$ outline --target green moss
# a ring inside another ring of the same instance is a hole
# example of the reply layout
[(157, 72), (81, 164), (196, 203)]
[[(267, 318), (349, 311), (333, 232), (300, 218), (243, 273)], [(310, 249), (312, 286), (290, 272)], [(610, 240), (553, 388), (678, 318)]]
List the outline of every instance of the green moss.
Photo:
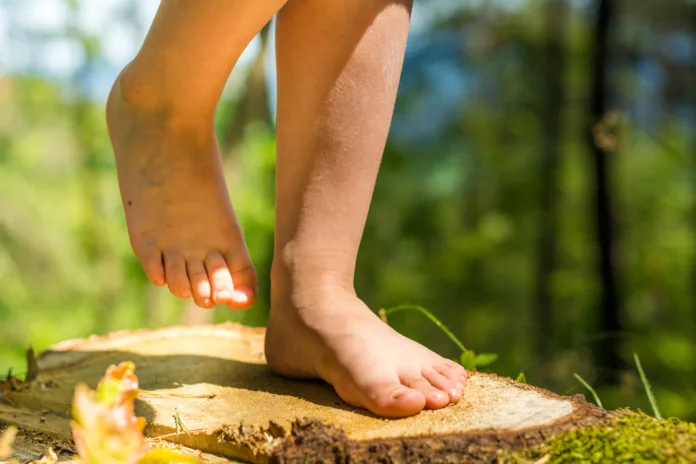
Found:
[(696, 463), (696, 424), (684, 422), (676, 419), (659, 420), (648, 416), (641, 412), (626, 412), (617, 417), (604, 422), (596, 426), (560, 434), (541, 446), (505, 457), (500, 461), (508, 463), (529, 463), (539, 461), (550, 464), (581, 463), (622, 463), (626, 462), (639, 463)]

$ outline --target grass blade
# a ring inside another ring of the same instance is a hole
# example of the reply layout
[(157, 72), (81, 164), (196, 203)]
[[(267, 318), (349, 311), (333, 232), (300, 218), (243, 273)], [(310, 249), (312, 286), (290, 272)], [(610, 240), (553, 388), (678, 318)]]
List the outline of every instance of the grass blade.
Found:
[(634, 352), (633, 354), (637, 369), (645, 390), (654, 413), (654, 416), (659, 419), (663, 418), (659, 409), (657, 403), (654, 393), (650, 384), (647, 378), (643, 369), (637, 353)]
[(574, 373), (575, 378), (592, 394), (597, 405), (601, 408), (603, 408), (603, 406), (599, 397), (595, 390), (579, 375), (576, 373)]
[(414, 310), (419, 312), (429, 319), (447, 335), (453, 343), (457, 345), (462, 352), (466, 352), (467, 350), (459, 339), (438, 319), (429, 311), (423, 307), (416, 305), (403, 304), (405, 305), (400, 305), (384, 310), (380, 312), (384, 319), (388, 315), (396, 312), (408, 310)]

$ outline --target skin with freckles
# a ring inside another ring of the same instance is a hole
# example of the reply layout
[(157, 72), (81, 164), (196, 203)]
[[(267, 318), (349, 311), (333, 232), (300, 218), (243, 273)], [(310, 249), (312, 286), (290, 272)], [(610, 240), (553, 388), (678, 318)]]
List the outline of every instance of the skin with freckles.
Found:
[(164, 0), (140, 53), (118, 78), (109, 100), (107, 115), (131, 243), (149, 278), (155, 285), (167, 285), (173, 294), (183, 298), (192, 297), (200, 307), (210, 308), (219, 303), (243, 310), (254, 303), (258, 281), (228, 195), (212, 123), (216, 105), (228, 75), (247, 43), (277, 11), (276, 42), (278, 78), (278, 104), (275, 253), (271, 276), (271, 306), (266, 339), (266, 356), (269, 366), (281, 375), (303, 378), (321, 378), (332, 384), (344, 401), (386, 417), (400, 417), (458, 402), (464, 390), (467, 375), (461, 366), (404, 337), (382, 322), (356, 295), (353, 284), (356, 257), (392, 115), (405, 48), (411, 7), (408, 0), (360, 0), (353, 2), (330, 0), (263, 0), (255, 3), (236, 0)]

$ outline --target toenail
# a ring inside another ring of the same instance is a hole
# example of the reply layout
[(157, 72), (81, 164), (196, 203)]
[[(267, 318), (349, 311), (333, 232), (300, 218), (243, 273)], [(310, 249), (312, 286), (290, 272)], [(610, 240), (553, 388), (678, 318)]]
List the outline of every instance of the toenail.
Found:
[(445, 398), (446, 394), (444, 392), (440, 391), (435, 391), (431, 393), (431, 397), (436, 400), (439, 400)]
[(235, 290), (241, 292), (248, 298), (253, 297), (251, 296), (255, 295), (255, 291), (252, 288), (246, 287), (240, 287)]
[(456, 389), (453, 388), (449, 390), (447, 392), (449, 396), (455, 398), (460, 396), (461, 395), (461, 391), (459, 391)]
[(221, 300), (227, 300), (231, 299), (233, 293), (228, 290), (222, 290), (216, 292), (216, 299)]
[(232, 300), (238, 303), (246, 303), (249, 299), (249, 298), (245, 292), (241, 290), (235, 290), (232, 294)]
[(206, 305), (211, 305), (212, 303), (212, 301), (208, 298), (207, 298), (203, 300), (203, 304)]
[(467, 381), (467, 377), (466, 374), (462, 374), (460, 377), (461, 381), (465, 383)]
[(463, 384), (459, 382), (456, 382), (455, 385), (456, 389), (460, 391), (460, 392), (464, 390), (464, 388), (465, 388)]
[(398, 399), (412, 392), (410, 391), (412, 390), (403, 390), (405, 391), (400, 391), (393, 394), (392, 398), (394, 399)]
[(189, 289), (186, 289), (182, 291), (181, 294), (183, 298), (187, 298), (191, 296), (191, 293)]

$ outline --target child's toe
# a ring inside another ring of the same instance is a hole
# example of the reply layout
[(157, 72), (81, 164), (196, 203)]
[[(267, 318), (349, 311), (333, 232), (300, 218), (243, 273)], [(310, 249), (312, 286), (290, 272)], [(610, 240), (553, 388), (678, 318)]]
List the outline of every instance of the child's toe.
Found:
[(388, 384), (376, 387), (369, 394), (364, 406), (374, 413), (380, 416), (394, 418), (411, 416), (418, 413), (423, 410), (426, 405), (426, 400), (423, 394), (419, 391), (415, 389), (407, 387), (399, 383), (395, 382), (392, 384)]
[(187, 269), (194, 300), (197, 306), (206, 309), (212, 309), (215, 305), (211, 297), (212, 293), (211, 287), (205, 267), (202, 261), (198, 260), (189, 260), (187, 263)]
[(164, 254), (166, 280), (170, 290), (174, 295), (180, 298), (189, 298), (191, 295), (191, 290), (186, 268), (185, 260), (179, 252), (175, 250), (167, 250)]
[(414, 379), (406, 379), (405, 384), (410, 387), (421, 392), (425, 398), (425, 407), (428, 409), (438, 409), (444, 407), (449, 404), (450, 400), (448, 394), (432, 385), (430, 382), (423, 377), (418, 377)]
[(136, 254), (141, 262), (144, 271), (149, 281), (153, 284), (161, 287), (166, 285), (165, 270), (164, 271), (162, 252), (156, 245), (152, 244), (141, 245), (136, 251)]
[(213, 299), (216, 304), (228, 304), (233, 301), (233, 293), (234, 287), (230, 271), (227, 263), (223, 257), (219, 252), (210, 252), (205, 260), (205, 264), (212, 290), (212, 295)]
[(247, 253), (226, 255), (226, 258), (231, 274), (234, 289), (231, 302), (227, 304), (235, 309), (246, 309), (252, 306), (256, 300), (258, 284), (256, 271)]
[(460, 365), (452, 361), (447, 360), (443, 363), (434, 365), (434, 369), (438, 372), (446, 377), (450, 380), (457, 383), (462, 384), (465, 388), (467, 379), (467, 373), (465, 369)]
[(448, 394), (450, 402), (455, 403), (461, 399), (463, 392), (463, 385), (451, 380), (445, 376), (431, 368), (423, 369), (422, 375), (432, 386)]

